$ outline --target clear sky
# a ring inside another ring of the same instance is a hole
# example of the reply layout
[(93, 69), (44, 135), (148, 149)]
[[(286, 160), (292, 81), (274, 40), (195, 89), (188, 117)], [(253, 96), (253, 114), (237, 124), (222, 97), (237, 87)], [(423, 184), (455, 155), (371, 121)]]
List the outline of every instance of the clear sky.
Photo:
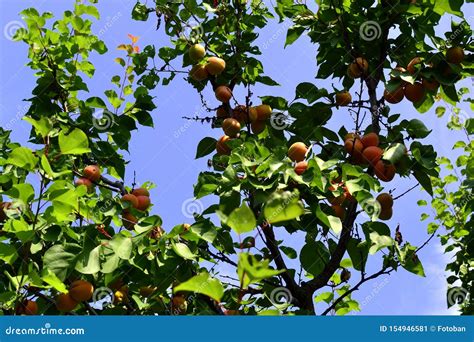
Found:
[[(157, 108), (153, 113), (155, 128), (141, 128), (134, 132), (129, 155), (125, 155), (131, 162), (127, 169), (127, 183), (131, 183), (134, 170), (137, 174), (137, 182), (152, 181), (158, 186), (150, 192), (154, 206), (152, 212), (158, 214), (163, 218), (165, 231), (182, 222), (189, 221), (182, 209), (185, 202), (193, 196), (193, 188), (199, 172), (207, 169), (207, 158), (194, 160), (197, 143), (205, 136), (220, 137), (221, 129), (212, 130), (209, 125), (183, 120), (182, 116), (208, 115), (201, 108), (198, 93), (179, 76), (167, 87), (158, 86), (153, 94), (156, 98)], [(443, 255), (438, 242), (436, 239), (419, 254), (425, 268), (426, 278), (421, 278), (401, 269), (389, 276), (366, 283), (362, 289), (352, 296), (361, 303), (362, 314), (416, 314), (423, 315), (456, 313), (446, 309), (446, 286), (444, 268), (450, 257)], [(50, 11), (59, 17), (63, 10), (72, 8), (74, 0), (0, 0), (1, 27), (4, 32), (0, 38), (0, 126), (13, 129), (12, 140), (25, 143), (28, 137), (30, 125), (20, 119), (29, 107), (22, 100), (29, 97), (34, 86), (35, 78), (30, 69), (26, 67), (27, 47), (22, 43), (15, 43), (10, 40), (10, 32), (19, 27), (21, 20), (18, 14), (23, 8), (34, 7), (40, 12)], [(275, 20), (260, 33), (259, 44), (263, 53), (261, 59), (267, 74), (280, 83), (280, 87), (257, 86), (254, 91), (255, 96), (273, 95), (293, 99), (296, 85), (305, 81), (312, 82), (321, 87), (330, 87), (332, 80), (316, 80), (316, 50), (307, 37), (303, 37), (287, 49), (283, 49), (289, 21), (279, 24)], [(106, 42), (110, 52), (102, 56), (94, 55), (93, 60), (96, 66), (96, 74), (93, 81), (89, 82), (90, 96), (103, 96), (103, 90), (110, 88), (110, 78), (121, 71), (113, 59), (122, 54), (114, 48), (121, 43), (128, 43), (127, 33), (140, 37), (139, 46), (153, 44), (158, 47), (168, 45), (169, 41), (162, 30), (156, 31), (156, 20), (152, 15), (146, 23), (133, 21), (130, 14), (136, 0), (100, 0), (99, 7), (102, 19), (93, 26), (93, 32)], [(394, 205), (394, 215), (389, 224), (393, 229), (399, 223), (405, 240), (417, 246), (427, 240), (426, 226), (428, 222), (420, 222), (419, 218), (423, 210), (417, 207), (416, 201), (423, 198), (428, 199), (424, 192), (415, 189)], [(455, 156), (451, 148), (454, 142), (463, 138), (457, 132), (447, 131), (446, 126), (450, 111), (441, 119), (436, 118), (433, 110), (425, 114), (419, 114), (406, 100), (394, 107), (394, 111), (402, 114), (402, 118), (420, 118), (433, 132), (424, 142), (433, 144), (439, 155)], [(346, 108), (334, 112), (330, 125), (334, 129), (344, 124), (349, 130), (354, 126)], [(395, 189), (395, 195), (402, 193), (417, 181), (397, 178), (386, 189)], [(285, 244), (292, 246), (299, 251), (301, 247), (299, 239), (277, 230), (277, 239), (285, 239)], [(369, 264), (368, 271), (379, 269), (381, 256), (377, 254), (376, 261)], [(208, 88), (203, 93), (213, 106), (214, 93)], [(441, 33), (449, 27), (449, 20), (444, 20), (439, 29)], [(236, 98), (244, 99), (244, 90), (236, 90)], [(202, 201), (204, 205), (212, 203), (210, 198)], [(183, 70), (177, 61), (174, 68)], [(469, 19), (471, 26), (473, 19), (472, 15)]]

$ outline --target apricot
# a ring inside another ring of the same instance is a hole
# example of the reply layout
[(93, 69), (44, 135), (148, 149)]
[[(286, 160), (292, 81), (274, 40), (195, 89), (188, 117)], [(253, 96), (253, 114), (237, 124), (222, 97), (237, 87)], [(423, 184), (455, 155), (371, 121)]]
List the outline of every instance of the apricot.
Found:
[(76, 180), (75, 185), (78, 187), (82, 185), (86, 186), (87, 190), (90, 191), (93, 189), (93, 183), (87, 178), (83, 178), (83, 177)]
[(257, 108), (255, 107), (250, 107), (249, 110), (249, 118), (251, 122), (254, 122), (259, 120)]
[(422, 61), (420, 57), (414, 57), (409, 63), (406, 69), (410, 74), (414, 74), (416, 71), (416, 67), (417, 65), (422, 63)]
[(346, 106), (352, 102), (352, 98), (351, 94), (347, 91), (344, 91), (337, 93), (335, 97), (336, 105), (339, 106)]
[(345, 211), (343, 207), (339, 205), (332, 205), (331, 207), (336, 217), (340, 218), (342, 222), (343, 219), (344, 220), (345, 215)]
[(358, 138), (353, 138), (355, 139), (350, 138), (350, 139), (345, 140), (344, 147), (347, 153), (351, 155), (361, 155), (362, 151), (363, 151), (364, 147), (360, 139)]
[(376, 199), (380, 204), (382, 209), (387, 208), (391, 208), (393, 205), (393, 197), (388, 193), (382, 193), (378, 195)]
[(392, 207), (388, 207), (386, 208), (382, 208), (379, 214), (378, 218), (381, 220), (387, 220), (391, 219), (392, 215), (393, 215), (393, 211)]
[(129, 301), (128, 296), (128, 286), (125, 285), (121, 287), (118, 290), (114, 292), (114, 304), (125, 303), (126, 303)]
[(219, 106), (216, 112), (217, 119), (218, 118), (225, 118), (229, 117), (229, 113), (227, 109), (223, 106)]
[(209, 75), (207, 69), (202, 65), (198, 64), (193, 66), (189, 73), (189, 76), (196, 81), (201, 82), (199, 81), (203, 81), (207, 79)]
[(137, 188), (132, 191), (132, 194), (136, 196), (145, 196), (149, 197), (150, 195), (149, 191), (147, 189), (143, 188)]
[(247, 110), (247, 106), (243, 105), (239, 105), (235, 107), (232, 112), (232, 117), (241, 123), (246, 123), (250, 121), (249, 118), (249, 113), (248, 113), (250, 110), (251, 109)]
[(24, 300), (24, 301), (18, 304), (16, 308), (16, 313), (19, 315), (36, 315), (38, 312), (38, 306), (37, 302), (30, 300)]
[(345, 141), (349, 139), (360, 139), (360, 138), (359, 134), (352, 132), (348, 133), (347, 133), (344, 138)]
[(425, 89), (421, 83), (420, 82), (416, 82), (413, 84), (408, 83), (405, 87), (404, 93), (406, 98), (410, 101), (415, 103), (421, 101), (423, 98), (425, 94)]
[(262, 121), (266, 120), (270, 118), (272, 114), (272, 109), (269, 105), (263, 104), (260, 105), (255, 107), (257, 114), (257, 120)]
[(352, 78), (358, 78), (367, 73), (369, 65), (366, 59), (362, 57), (358, 57), (355, 61), (350, 64), (347, 71), (348, 76)]
[(455, 64), (459, 64), (463, 61), (465, 56), (464, 53), (464, 49), (458, 46), (454, 47), (452, 47), (447, 50), (446, 53), (446, 58), (449, 63)]
[(375, 165), (374, 168), (374, 172), (377, 177), (382, 181), (387, 182), (391, 181), (394, 177), (396, 172), (396, 167), (392, 164), (386, 164), (383, 160), (379, 160)]
[(372, 146), (378, 146), (379, 144), (379, 136), (375, 133), (372, 132), (365, 135), (361, 138), (361, 141), (365, 149), (366, 148)]
[(229, 102), (232, 97), (232, 92), (230, 88), (226, 86), (218, 86), (215, 91), (215, 95), (217, 99), (218, 100), (224, 103), (225, 103)]
[(250, 123), (251, 129), (254, 134), (258, 134), (262, 133), (265, 129), (266, 125), (265, 121), (254, 121)]
[(222, 128), (225, 134), (232, 138), (237, 136), (239, 134), (241, 127), (239, 121), (233, 118), (228, 118), (224, 120), (222, 124)]
[(122, 223), (125, 228), (129, 230), (133, 230), (135, 225), (136, 223), (137, 225), (138, 220), (135, 216), (128, 211), (125, 210), (122, 214)]
[(383, 154), (383, 150), (380, 148), (376, 146), (369, 146), (363, 150), (362, 154), (365, 160), (371, 165), (375, 165), (381, 158)]
[(200, 60), (205, 56), (206, 52), (205, 48), (202, 45), (198, 44), (193, 44), (195, 45), (191, 46), (188, 52), (188, 54), (191, 60), (195, 62), (196, 62)]
[(207, 70), (210, 75), (218, 75), (222, 73), (225, 70), (226, 64), (224, 60), (218, 57), (210, 57), (207, 62), (206, 66), (205, 66)]
[(56, 302), (56, 308), (60, 311), (69, 312), (74, 310), (78, 304), (78, 302), (73, 299), (69, 294), (70, 293), (62, 293), (57, 296), (55, 300)]
[(121, 201), (125, 203), (126, 202), (128, 202), (130, 207), (136, 208), (138, 205), (138, 200), (136, 196), (132, 194), (126, 194), (122, 196)]
[(425, 89), (432, 92), (437, 90), (439, 88), (440, 84), (437, 80), (433, 79), (429, 79), (423, 78), (422, 80), (422, 84)]
[(296, 174), (301, 175), (307, 170), (308, 165), (307, 161), (301, 161), (297, 163), (296, 164), (294, 168), (295, 173), (296, 171)]
[(5, 211), (6, 210), (8, 210), (11, 206), (11, 202), (0, 202), (0, 223), (2, 223), (6, 221), (8, 217)]
[(93, 182), (97, 182), (100, 179), (101, 175), (100, 168), (96, 165), (89, 165), (85, 167), (83, 171), (83, 176)]
[(230, 140), (230, 137), (226, 135), (224, 135), (217, 141), (216, 146), (216, 150), (219, 155), (230, 155), (231, 153), (231, 148), (225, 143)]
[(392, 104), (396, 104), (402, 101), (404, 97), (404, 91), (403, 87), (400, 87), (395, 90), (396, 91), (390, 92), (386, 89), (385, 89), (384, 93), (383, 97), (384, 96), (385, 101)]
[(304, 143), (300, 142), (297, 142), (292, 144), (288, 150), (288, 154), (289, 158), (293, 161), (299, 162), (304, 160), (308, 149)]
[(90, 282), (83, 280), (77, 280), (73, 282), (72, 282), (69, 288), (69, 294), (74, 300), (78, 302), (87, 301), (91, 299), (94, 292), (94, 288), (92, 284)]
[(148, 286), (142, 286), (139, 291), (140, 295), (144, 297), (148, 297), (152, 295), (156, 290), (157, 289), (156, 287)]
[(150, 198), (147, 196), (136, 196), (138, 203), (136, 207), (135, 207), (137, 210), (144, 211), (148, 209), (150, 205)]

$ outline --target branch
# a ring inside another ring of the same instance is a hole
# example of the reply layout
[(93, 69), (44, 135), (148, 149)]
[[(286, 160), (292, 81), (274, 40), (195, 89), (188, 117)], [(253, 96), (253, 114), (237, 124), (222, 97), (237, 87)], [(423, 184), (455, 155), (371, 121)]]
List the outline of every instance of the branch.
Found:
[[(93, 181), (92, 183), (98, 186), (108, 189), (112, 191), (119, 192), (123, 195), (126, 194), (126, 189), (125, 191), (124, 183), (120, 181), (113, 181), (108, 179), (101, 175), (100, 180), (103, 184), (102, 183)], [(79, 172), (75, 170), (72, 170), (74, 174), (79, 177), (83, 177), (83, 175)]]

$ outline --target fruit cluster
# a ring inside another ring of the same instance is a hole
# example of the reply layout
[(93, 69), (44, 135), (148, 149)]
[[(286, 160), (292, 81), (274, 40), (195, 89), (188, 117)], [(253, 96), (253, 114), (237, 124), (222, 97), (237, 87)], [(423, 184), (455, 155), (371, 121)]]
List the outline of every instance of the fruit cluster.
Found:
[(94, 291), (94, 287), (90, 282), (83, 280), (76, 280), (70, 285), (67, 293), (63, 293), (59, 294), (56, 298), (56, 306), (59, 311), (68, 312), (73, 311), (77, 306), (81, 302), (87, 301), (91, 299), (93, 295)]
[(216, 76), (222, 73), (225, 69), (226, 65), (225, 61), (221, 58), (215, 56), (207, 58), (204, 64), (202, 63), (206, 55), (206, 51), (203, 46), (199, 44), (195, 44), (189, 49), (188, 54), (191, 60), (196, 63), (189, 72), (189, 76), (194, 80), (199, 82), (206, 80), (210, 76)]
[(121, 199), (122, 203), (127, 206), (122, 213), (122, 221), (125, 228), (129, 230), (133, 230), (135, 225), (138, 221), (138, 218), (130, 211), (130, 207), (139, 211), (146, 211), (149, 207), (151, 203), (150, 199), (150, 195), (148, 190), (143, 188), (136, 188), (131, 193), (123, 195)]

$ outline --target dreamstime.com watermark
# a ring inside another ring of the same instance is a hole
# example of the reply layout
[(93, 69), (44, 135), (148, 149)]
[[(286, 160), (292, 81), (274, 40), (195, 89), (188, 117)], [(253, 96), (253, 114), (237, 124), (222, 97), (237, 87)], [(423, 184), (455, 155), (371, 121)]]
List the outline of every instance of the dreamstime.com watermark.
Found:
[(50, 323), (45, 323), (44, 327), (34, 328), (19, 328), (10, 326), (4, 329), (4, 333), (9, 336), (22, 335), (85, 335), (85, 328), (53, 328)]

